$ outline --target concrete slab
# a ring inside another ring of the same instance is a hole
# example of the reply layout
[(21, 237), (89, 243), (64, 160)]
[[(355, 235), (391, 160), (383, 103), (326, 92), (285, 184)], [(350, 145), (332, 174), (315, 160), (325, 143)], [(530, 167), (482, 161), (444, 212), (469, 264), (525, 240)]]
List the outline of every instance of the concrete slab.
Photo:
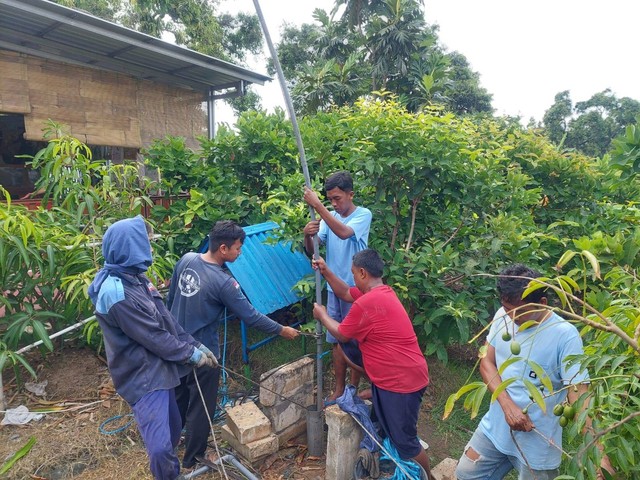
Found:
[(306, 407), (314, 405), (313, 385), (310, 383), (305, 383), (289, 394), (288, 398), (294, 402), (286, 401), (278, 401), (272, 406), (263, 406), (264, 414), (268, 417), (271, 422), (274, 432), (278, 433), (296, 423), (306, 421), (307, 412), (306, 408), (302, 408), (300, 404)]
[(274, 433), (266, 437), (247, 444), (242, 444), (233, 434), (227, 425), (223, 425), (221, 431), (221, 436), (223, 440), (228, 442), (231, 447), (240, 455), (251, 463), (254, 463), (263, 458), (278, 451), (278, 439)]
[[(287, 447), (289, 440), (290, 440), (301, 435), (301, 439), (298, 441), (302, 444), (306, 444), (306, 437), (307, 424), (306, 420), (294, 424), (288, 427), (282, 431), (275, 433), (278, 439), (279, 450)], [(303, 433), (306, 435), (302, 437)]]
[(249, 401), (239, 405), (226, 409), (226, 424), (240, 443), (247, 444), (266, 437), (271, 434), (271, 422), (253, 401)]
[(281, 401), (280, 395), (289, 396), (295, 392), (303, 385), (307, 383), (313, 384), (315, 368), (315, 359), (308, 357), (304, 357), (297, 361), (287, 365), (270, 370), (261, 375), (260, 385), (266, 388), (260, 388), (260, 403), (264, 406), (273, 406)]
[(434, 480), (456, 480), (455, 472), (457, 465), (458, 461), (451, 458), (446, 458), (433, 468), (431, 472)]

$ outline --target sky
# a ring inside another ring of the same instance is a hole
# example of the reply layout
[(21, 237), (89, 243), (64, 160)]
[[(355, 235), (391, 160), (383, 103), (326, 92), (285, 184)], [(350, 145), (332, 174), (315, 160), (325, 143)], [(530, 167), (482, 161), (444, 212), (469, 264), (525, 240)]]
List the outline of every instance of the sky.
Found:
[[(520, 116), (525, 125), (531, 116), (540, 122), (544, 113), (553, 103), (557, 93), (568, 89), (574, 102), (587, 100), (594, 94), (609, 87), (618, 98), (627, 96), (640, 101), (640, 65), (634, 52), (637, 44), (637, 20), (640, 16), (640, 3), (635, 0), (609, 0), (605, 2), (589, 0), (424, 0), (427, 23), (438, 24), (440, 41), (450, 51), (458, 51), (466, 56), (473, 70), (480, 74), (480, 82), (493, 96), (493, 105), (498, 115)], [(274, 43), (278, 43), (281, 26), (285, 22), (299, 24), (313, 22), (312, 13), (315, 8), (332, 9), (334, 0), (261, 0), (260, 5)], [(262, 97), (262, 106), (270, 110), (277, 106), (285, 107), (277, 79), (266, 86), (254, 88)], [(221, 10), (254, 12), (253, 0), (222, 0)], [(221, 102), (216, 103), (216, 121), (234, 122), (233, 113)], [(254, 59), (249, 68), (266, 74), (264, 60)]]

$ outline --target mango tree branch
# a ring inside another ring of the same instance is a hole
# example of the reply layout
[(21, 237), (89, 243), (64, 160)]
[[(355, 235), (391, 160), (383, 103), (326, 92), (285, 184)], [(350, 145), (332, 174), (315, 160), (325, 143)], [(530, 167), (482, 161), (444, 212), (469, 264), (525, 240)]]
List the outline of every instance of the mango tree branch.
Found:
[(410, 229), (405, 250), (407, 253), (410, 249), (414, 232), (418, 206), (426, 190), (426, 188), (412, 200), (411, 219)]
[(598, 432), (594, 432), (594, 437), (585, 445), (577, 452), (576, 456), (581, 456), (585, 451), (596, 443), (601, 437), (623, 425), (636, 417), (640, 416), (640, 411), (637, 411), (630, 414), (626, 417), (614, 423), (608, 427)]
[[(555, 291), (562, 291), (566, 297), (574, 301), (599, 318), (604, 323), (600, 323), (575, 313), (558, 308), (542, 305), (539, 306), (558, 312), (562, 315), (581, 322), (595, 329), (612, 333), (618, 336), (634, 350), (640, 356), (640, 347), (637, 341), (635, 340), (608, 318), (591, 305), (580, 298), (547, 282), (537, 279), (532, 279), (528, 277), (516, 276), (509, 276), (509, 278), (516, 278), (528, 280), (536, 282)], [(494, 277), (496, 275), (486, 275)]]

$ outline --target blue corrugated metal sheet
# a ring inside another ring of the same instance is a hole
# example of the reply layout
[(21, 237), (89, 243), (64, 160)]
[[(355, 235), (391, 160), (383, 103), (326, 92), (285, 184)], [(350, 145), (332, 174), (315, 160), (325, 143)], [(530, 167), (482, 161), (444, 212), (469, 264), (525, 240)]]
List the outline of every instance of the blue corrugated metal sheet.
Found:
[[(247, 297), (257, 310), (264, 314), (268, 314), (297, 302), (301, 298), (291, 288), (306, 275), (312, 273), (309, 259), (300, 251), (291, 251), (291, 242), (265, 243), (267, 239), (271, 236), (270, 232), (279, 226), (274, 222), (267, 222), (243, 228), (247, 235), (242, 248), (242, 253), (236, 261), (226, 265), (240, 284)], [(208, 244), (208, 238), (201, 250), (206, 251)]]

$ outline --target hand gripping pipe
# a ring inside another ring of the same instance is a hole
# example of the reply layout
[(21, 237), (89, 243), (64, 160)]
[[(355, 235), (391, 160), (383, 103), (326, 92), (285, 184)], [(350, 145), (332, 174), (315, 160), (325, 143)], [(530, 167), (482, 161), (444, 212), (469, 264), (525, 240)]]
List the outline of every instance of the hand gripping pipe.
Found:
[[(322, 325), (318, 319), (316, 324), (317, 342), (316, 370), (317, 380), (317, 405), (315, 410), (308, 408), (307, 423), (308, 451), (311, 456), (321, 456), (324, 450), (322, 441), (323, 429), (321, 417), (323, 406), (323, 392), (322, 351), (323, 347), (322, 330)], [(291, 121), (300, 159), (306, 186), (311, 189), (311, 182), (303, 144), (291, 97), (287, 87), (281, 65), (271, 38), (258, 0), (253, 0), (254, 5), (276, 70), (278, 79), (283, 95), (288, 113)], [(316, 296), (316, 303), (322, 304), (321, 291), (321, 277), (320, 272), (317, 268), (315, 272)], [(319, 240), (316, 234), (313, 239), (314, 256), (316, 260), (319, 256)], [(316, 216), (313, 207), (309, 206), (311, 220), (315, 220)]]

